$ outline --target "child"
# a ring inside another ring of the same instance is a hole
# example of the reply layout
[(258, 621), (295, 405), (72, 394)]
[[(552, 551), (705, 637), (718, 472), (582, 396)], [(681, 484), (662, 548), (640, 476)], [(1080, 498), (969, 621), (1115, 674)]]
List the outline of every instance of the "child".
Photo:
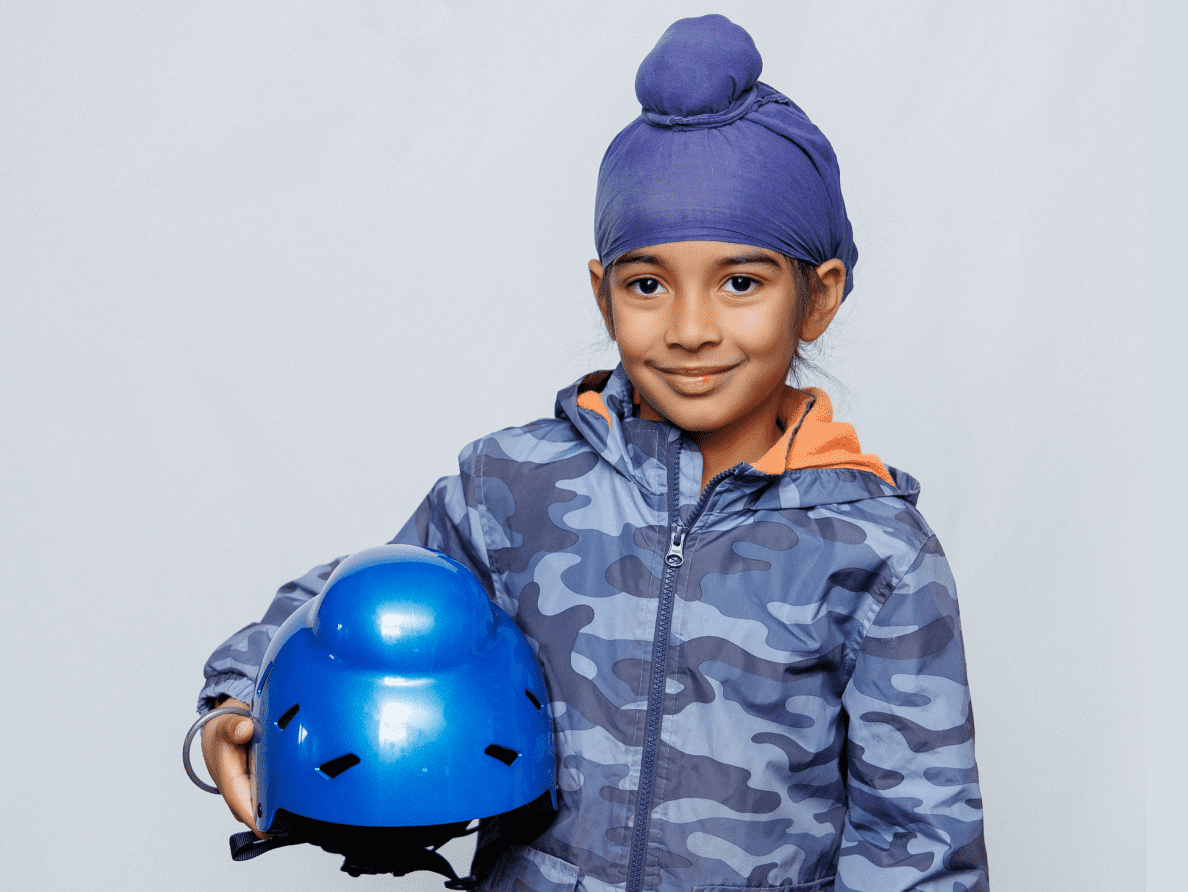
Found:
[[(598, 259), (589, 264), (596, 300), (623, 362), (560, 391), (554, 417), (492, 434), (462, 451), (459, 475), (440, 480), (394, 541), (436, 548), (468, 566), (535, 644), (550, 691), (559, 759), (559, 811), (551, 827), (532, 843), (507, 850), (480, 888), (544, 890), (974, 890), (988, 889), (971, 715), (953, 583), (940, 545), (915, 508), (917, 482), (861, 450), (851, 426), (833, 422), (827, 395), (785, 386), (802, 342), (820, 337), (851, 288), (856, 255), (831, 146), (797, 106), (758, 80), (762, 61), (748, 34), (719, 15), (676, 22), (642, 63), (635, 86), (644, 112), (611, 143), (600, 170), (596, 211)], [(262, 622), (240, 631), (210, 658), (200, 708), (247, 699), (270, 634), (296, 606), (316, 594), (336, 562), (281, 588)], [(225, 716), (210, 725), (203, 747), (213, 777), (238, 817), (252, 827), (242, 748), (251, 724)]]

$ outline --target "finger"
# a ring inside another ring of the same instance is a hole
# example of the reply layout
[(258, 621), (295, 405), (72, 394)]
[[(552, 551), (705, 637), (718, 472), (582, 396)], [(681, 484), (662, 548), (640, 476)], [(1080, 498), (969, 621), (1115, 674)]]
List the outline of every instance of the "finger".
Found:
[[(247, 769), (247, 753), (245, 748), (229, 739), (240, 729), (232, 725), (232, 734), (219, 735), (217, 728), (213, 735), (214, 741), (209, 751), (203, 750), (207, 756), (211, 775), (233, 815), (242, 823), (249, 827), (259, 838), (270, 838), (257, 829), (252, 804), (251, 784)], [(246, 741), (251, 739), (252, 722), (245, 722), (248, 730)]]
[(227, 714), (213, 720), (208, 724), (213, 733), (230, 742), (240, 745), (247, 743), (251, 739), (253, 728), (253, 722), (246, 717), (234, 714)]
[(201, 742), (204, 761), (216, 785), (219, 786), (220, 767), (224, 759), (222, 755), (224, 747), (241, 748), (242, 744), (234, 739), (234, 730), (242, 719), (233, 715), (224, 715), (211, 720), (202, 730)]
[(247, 776), (247, 754), (245, 748), (230, 739), (230, 735), (221, 732), (217, 728), (212, 730), (211, 740), (203, 740), (203, 755), (210, 775), (215, 785), (226, 799), (236, 778)]
[[(241, 719), (238, 723), (234, 724), (230, 722), (227, 723), (230, 728), (229, 739), (238, 745), (244, 745), (250, 742), (252, 738), (254, 729), (253, 723), (247, 719)], [(229, 716), (229, 718), (237, 718), (234, 716)]]
[[(253, 726), (251, 720), (235, 714), (224, 714), (209, 721), (202, 729), (201, 742), (204, 759), (208, 769), (213, 775), (216, 769), (212, 759), (213, 753), (219, 749), (220, 744), (227, 743), (241, 747), (251, 740)], [(238, 701), (230, 700), (227, 705), (247, 707)]]
[(265, 839), (270, 837), (257, 829), (253, 812), (251, 786), (247, 770), (247, 745), (253, 737), (254, 726), (251, 720), (234, 714), (227, 714), (215, 718), (204, 727), (202, 742), (203, 757), (211, 777), (235, 818), (250, 828), (257, 837)]
[(250, 781), (246, 774), (235, 776), (229, 780), (224, 797), (232, 813), (239, 821), (247, 826), (259, 839), (268, 839), (269, 835), (262, 832), (257, 828), (252, 808), (252, 801)]

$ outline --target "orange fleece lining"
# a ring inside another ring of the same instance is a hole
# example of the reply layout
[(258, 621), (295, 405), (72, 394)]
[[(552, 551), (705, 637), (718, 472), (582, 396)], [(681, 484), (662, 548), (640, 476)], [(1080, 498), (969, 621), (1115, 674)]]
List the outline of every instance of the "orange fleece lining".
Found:
[(585, 409), (594, 412), (602, 417), (610, 428), (612, 424), (611, 417), (599, 392), (593, 390), (589, 390), (578, 394), (576, 403), (579, 408)]
[(875, 454), (863, 454), (853, 425), (833, 421), (831, 400), (820, 388), (807, 388), (803, 391), (788, 387), (779, 414), (785, 425), (785, 433), (753, 467), (764, 473), (777, 474), (785, 470), (816, 468), (847, 468), (872, 472), (888, 483), (895, 485), (885, 466)]

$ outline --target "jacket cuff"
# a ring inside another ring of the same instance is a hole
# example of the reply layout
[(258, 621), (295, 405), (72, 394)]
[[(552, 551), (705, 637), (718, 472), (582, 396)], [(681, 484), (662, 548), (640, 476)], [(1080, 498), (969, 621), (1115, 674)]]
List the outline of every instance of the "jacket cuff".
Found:
[(203, 715), (215, 708), (215, 699), (224, 694), (249, 704), (253, 697), (255, 681), (239, 673), (231, 672), (220, 674), (208, 679), (198, 698), (198, 715)]

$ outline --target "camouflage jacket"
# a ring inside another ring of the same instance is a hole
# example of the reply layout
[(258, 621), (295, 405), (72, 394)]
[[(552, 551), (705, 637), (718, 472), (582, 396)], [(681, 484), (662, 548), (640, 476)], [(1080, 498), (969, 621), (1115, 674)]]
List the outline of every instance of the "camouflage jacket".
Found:
[[(560, 794), (558, 819), (534, 843), (507, 851), (481, 889), (544, 892), (791, 890), (971, 892), (988, 888), (971, 712), (954, 586), (942, 549), (914, 506), (918, 484), (860, 451), (851, 426), (832, 422), (824, 393), (789, 389), (782, 412), (786, 434), (759, 463), (734, 467), (701, 488), (701, 455), (678, 428), (638, 418), (622, 369), (589, 376), (558, 394), (556, 417), (494, 433), (462, 451), (459, 474), (440, 480), (395, 540), (438, 548), (471, 568), (537, 647), (549, 688), (558, 744)], [(208, 664), (204, 703), (222, 691), (246, 699), (269, 636), (290, 611), (319, 590), (333, 563), (281, 588), (262, 623), (244, 629), (216, 651)]]

